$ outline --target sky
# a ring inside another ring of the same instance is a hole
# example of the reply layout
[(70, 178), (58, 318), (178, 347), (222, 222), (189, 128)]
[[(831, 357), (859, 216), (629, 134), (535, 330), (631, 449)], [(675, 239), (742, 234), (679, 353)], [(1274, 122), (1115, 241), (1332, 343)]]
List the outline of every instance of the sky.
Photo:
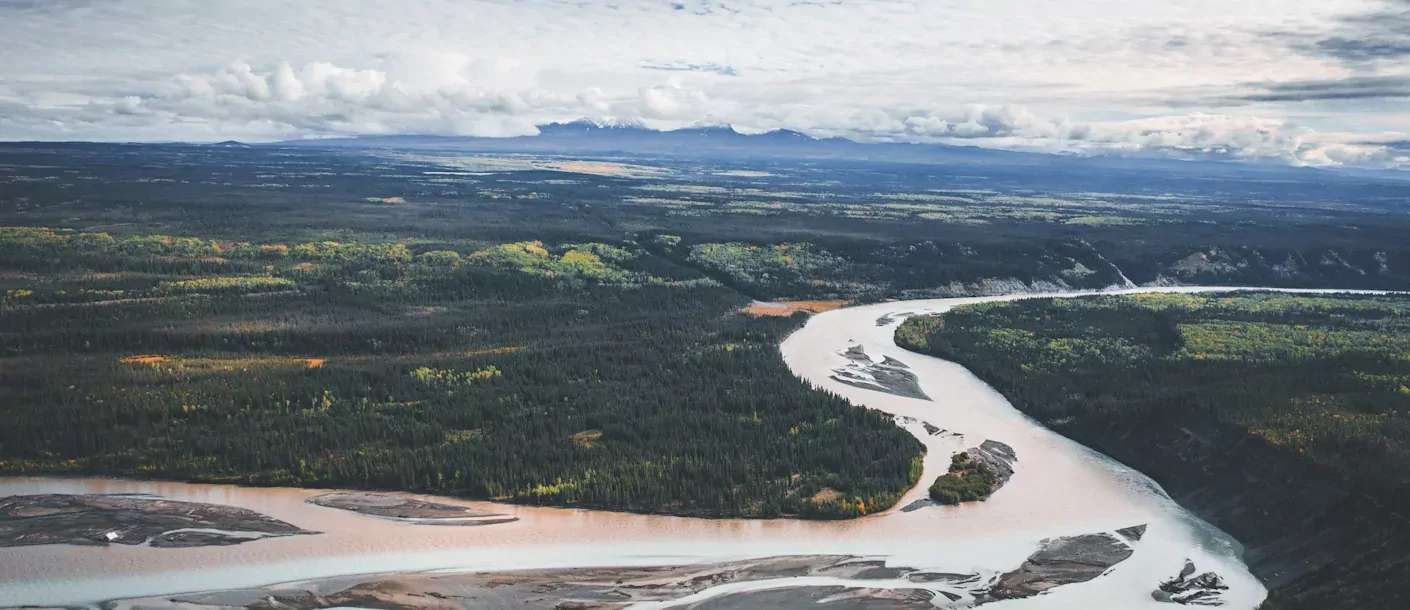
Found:
[(789, 128), (817, 137), (945, 143), (1053, 152), (1229, 159), (1293, 165), (1410, 169), (1410, 0), (502, 0), (0, 0), (0, 140), (193, 141), (260, 141), (376, 134), (437, 134), (503, 137), (536, 134), (536, 125), (582, 118), (661, 129), (727, 124), (744, 133)]

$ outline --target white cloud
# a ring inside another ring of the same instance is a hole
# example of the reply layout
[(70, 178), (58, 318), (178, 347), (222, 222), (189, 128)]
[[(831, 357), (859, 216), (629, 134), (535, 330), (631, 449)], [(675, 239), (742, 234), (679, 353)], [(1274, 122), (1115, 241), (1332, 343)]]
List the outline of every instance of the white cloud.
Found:
[(615, 3), (556, 0), (352, 0), (324, 6), (266, 0), (108, 0), (104, 2), (0, 3), (0, 36), (8, 42), (0, 71), (0, 139), (268, 140), (293, 137), (402, 132), (500, 136), (532, 134), (536, 124), (585, 116), (671, 128), (694, 124), (733, 124), (748, 132), (779, 128), (873, 140), (944, 141), (1028, 149), (1211, 155), (1314, 165), (1395, 165), (1398, 158), (1381, 144), (1359, 144), (1404, 127), (1405, 119), (1395, 108), (1331, 102), (1314, 105), (1255, 96), (1230, 111), (1227, 102), (1253, 82), (1265, 87), (1271, 73), (1286, 81), (1330, 82), (1351, 77), (1397, 75), (1395, 65), (1353, 66), (1266, 32), (1320, 32), (1334, 24), (1345, 37), (1346, 17), (1375, 9), (1373, 0), (1285, 0), (1272, 12), (1265, 3), (1233, 0), (992, 0), (983, 4), (959, 0), (796, 2), (788, 0), (683, 1), (627, 0)]

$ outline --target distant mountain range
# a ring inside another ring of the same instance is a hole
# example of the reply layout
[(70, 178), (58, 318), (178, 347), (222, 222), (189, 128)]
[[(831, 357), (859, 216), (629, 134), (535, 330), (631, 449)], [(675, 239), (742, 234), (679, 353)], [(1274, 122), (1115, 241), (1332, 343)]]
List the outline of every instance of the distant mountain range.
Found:
[(842, 138), (817, 139), (797, 131), (779, 130), (756, 134), (743, 134), (730, 127), (701, 127), (664, 131), (653, 130), (634, 123), (597, 123), (582, 119), (566, 123), (555, 123), (539, 126), (540, 135), (504, 138), (416, 135), (368, 136), (348, 138), (295, 140), (274, 143), (278, 146), (326, 148), (367, 148), (436, 150), (478, 152), (516, 152), (546, 154), (603, 154), (708, 159), (728, 158), (853, 159), (898, 162), (942, 162), (994, 158), (1011, 162), (1020, 158), (1051, 159), (1052, 155), (1046, 155), (933, 144), (862, 143)]
[(865, 162), (986, 166), (1031, 166), (1048, 168), (1158, 171), (1167, 174), (1264, 176), (1270, 178), (1312, 178), (1319, 170), (1278, 165), (1211, 160), (1189, 161), (1161, 158), (1101, 155), (1095, 156), (1026, 152), (929, 143), (864, 143), (842, 138), (814, 138), (798, 131), (778, 130), (755, 134), (743, 134), (730, 127), (697, 127), (666, 131), (651, 130), (636, 123), (599, 123), (583, 119), (539, 126), (540, 135), (500, 138), (428, 135), (397, 135), (284, 141), (262, 146), (338, 149), (370, 149), (481, 153), (514, 153), (552, 155), (619, 156), (722, 162), (782, 160), (803, 161), (861, 161)]

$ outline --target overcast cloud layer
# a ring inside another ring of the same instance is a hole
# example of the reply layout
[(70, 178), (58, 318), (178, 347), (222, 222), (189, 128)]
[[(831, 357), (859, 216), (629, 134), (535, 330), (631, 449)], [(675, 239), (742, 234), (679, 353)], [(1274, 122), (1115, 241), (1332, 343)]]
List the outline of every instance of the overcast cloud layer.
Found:
[(1404, 143), (1410, 140), (1410, 0), (739, 0), (579, 0), (346, 0), (324, 3), (263, 0), (0, 0), (0, 140), (248, 140), (400, 133), (506, 136), (535, 134), (535, 125), (584, 117), (668, 129), (692, 125), (732, 125), (742, 131), (786, 129), (866, 140), (955, 142), (1018, 149), (1229, 158), (1317, 166), (1402, 167), (1410, 164)]

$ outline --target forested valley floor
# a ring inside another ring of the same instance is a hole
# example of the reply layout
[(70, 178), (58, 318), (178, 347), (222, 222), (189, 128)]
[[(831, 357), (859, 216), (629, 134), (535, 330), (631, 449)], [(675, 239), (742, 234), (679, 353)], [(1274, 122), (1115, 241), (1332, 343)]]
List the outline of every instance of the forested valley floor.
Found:
[(465, 252), (443, 248), (414, 254), (401, 244), (246, 244), (161, 236), (127, 236), (0, 228), (0, 251), (10, 267), (44, 273), (47, 291), (9, 290), (5, 298), (4, 432), (4, 473), (108, 473), (259, 484), (399, 489), (526, 502), (707, 515), (847, 517), (890, 507), (918, 475), (919, 442), (882, 415), (805, 386), (778, 358), (777, 342), (806, 317), (756, 317), (738, 312), (749, 300), (709, 279), (643, 251), (593, 243), (556, 246), (524, 241)]
[(946, 167), (858, 161), (739, 161), (599, 160), (586, 164), (508, 155), (154, 145), (8, 144), (0, 146), (0, 398), (0, 474), (103, 474), (204, 481), (408, 490), (534, 503), (709, 516), (848, 518), (885, 509), (917, 481), (921, 445), (885, 417), (809, 387), (782, 364), (776, 345), (808, 315), (757, 318), (740, 312), (753, 300), (812, 299), (853, 302), (1175, 282), (1371, 288), (1410, 288), (1409, 222), (1397, 214), (1399, 183), (1319, 177), (1314, 182), (1179, 180), (1098, 172), (1039, 176), (1035, 167)]
[(1410, 603), (1410, 561), (1404, 516), (1410, 506), (1410, 296), (1227, 294), (1149, 294), (1030, 300), (960, 307), (942, 315), (911, 318), (896, 331), (901, 346), (959, 362), (1003, 393), (1014, 405), (1054, 429), (1136, 467), (1161, 483), (1177, 500), (1235, 536), (1248, 547), (1247, 562), (1274, 593), (1265, 608), (1398, 608)]

